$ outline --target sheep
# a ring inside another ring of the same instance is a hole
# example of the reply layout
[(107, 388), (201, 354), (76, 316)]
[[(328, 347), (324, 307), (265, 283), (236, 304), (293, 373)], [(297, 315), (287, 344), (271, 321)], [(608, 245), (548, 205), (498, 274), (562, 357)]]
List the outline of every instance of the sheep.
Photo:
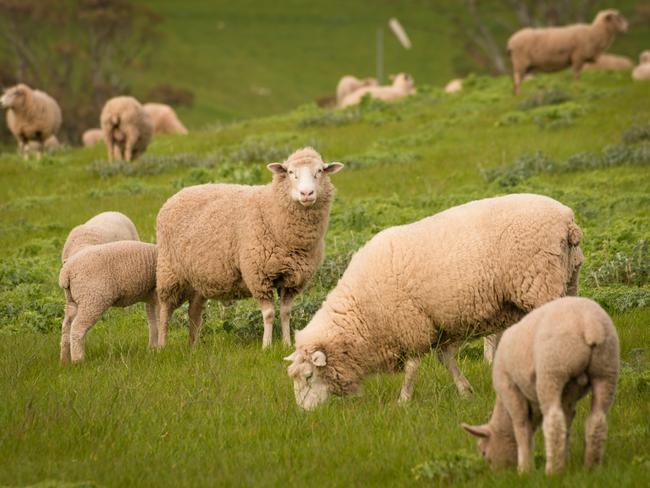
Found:
[(7, 110), (6, 118), (8, 127), (18, 142), (19, 151), (26, 159), (30, 151), (30, 143), (32, 143), (39, 158), (44, 148), (44, 143), (59, 130), (62, 120), (61, 110), (57, 102), (47, 93), (31, 88), (25, 84), (18, 84), (6, 90), (0, 99), (0, 105)]
[(369, 86), (360, 88), (344, 97), (340, 105), (342, 108), (359, 103), (365, 95), (387, 101), (393, 101), (410, 95), (415, 93), (414, 82), (412, 77), (404, 72), (392, 77), (393, 82), (392, 85), (384, 86)]
[(408, 225), (389, 228), (376, 235), (354, 255), (347, 269), (320, 309), (305, 328), (295, 334), (296, 350), (285, 360), (292, 361), (287, 372), (294, 382), (294, 392), (298, 405), (309, 411), (325, 401), (330, 394), (344, 395), (356, 392), (364, 376), (376, 372), (391, 372), (404, 368), (406, 373), (400, 396), (402, 402), (410, 399), (420, 356), (435, 349), (439, 359), (449, 370), (460, 393), (468, 394), (472, 387), (459, 370), (454, 354), (462, 342), (503, 330), (535, 307), (561, 296), (577, 292), (578, 273), (583, 257), (579, 245), (582, 230), (575, 224), (572, 210), (549, 197), (530, 194), (514, 194), (506, 196), (479, 200), (455, 207)]
[(645, 50), (640, 54), (639, 61), (639, 66), (635, 67), (632, 73), (632, 78), (637, 81), (644, 80), (650, 80), (650, 50)]
[(119, 96), (111, 99), (105, 104), (101, 113), (100, 121), (108, 153), (108, 159), (112, 162), (114, 158), (127, 161), (133, 160), (145, 152), (153, 133), (153, 125), (150, 117), (144, 110), (142, 106), (135, 98), (127, 96)]
[(454, 93), (458, 92), (462, 90), (462, 79), (456, 79), (452, 80), (448, 82), (444, 89), (445, 93)]
[(157, 343), (157, 300), (155, 288), (156, 282), (156, 245), (136, 241), (124, 240), (89, 246), (77, 252), (63, 264), (59, 277), (59, 286), (64, 290), (66, 301), (60, 347), (60, 359), (62, 363), (84, 361), (84, 338), (87, 332), (110, 306), (125, 307), (140, 302), (144, 302), (149, 325), (149, 346), (153, 348)]
[(609, 9), (599, 12), (591, 24), (576, 24), (559, 27), (537, 28), (524, 28), (514, 33), (508, 40), (507, 47), (513, 66), (513, 82), (515, 95), (519, 94), (522, 78), (528, 72), (534, 70), (549, 72), (559, 71), (571, 66), (574, 74), (574, 78), (578, 80), (582, 68), (585, 62), (593, 61), (611, 45), (617, 33), (627, 32), (628, 22), (617, 10)]
[(135, 225), (126, 215), (119, 212), (103, 212), (93, 217), (83, 224), (77, 226), (71, 230), (65, 242), (62, 253), (62, 262), (65, 263), (68, 258), (85, 247), (114, 241), (125, 240), (140, 241)]
[(343, 164), (336, 162), (325, 164), (319, 154), (310, 147), (295, 151), (284, 163), (273, 163), (266, 166), (273, 174), (272, 183), (261, 186), (248, 186), (224, 184), (207, 184), (185, 188), (169, 199), (162, 207), (157, 218), (157, 240), (159, 247), (157, 275), (160, 310), (158, 346), (165, 347), (168, 322), (174, 310), (185, 300), (189, 300), (190, 345), (194, 344), (199, 336), (202, 323), (201, 312), (207, 298), (227, 300), (253, 296), (261, 308), (264, 326), (263, 349), (271, 346), (274, 312), (274, 289), (279, 293), (282, 336), (284, 344), (291, 345), (289, 317), (294, 297), (304, 288), (322, 262), (324, 250), (324, 241), (334, 189), (328, 176), (343, 169)]
[(143, 108), (150, 117), (153, 124), (154, 134), (188, 134), (187, 128), (182, 124), (173, 108), (167, 105), (158, 103), (148, 103), (143, 105)]
[(607, 53), (603, 53), (594, 60), (596, 61), (585, 63), (584, 68), (586, 70), (632, 70), (634, 66), (633, 60), (625, 56), (618, 55)]
[(92, 128), (85, 131), (82, 135), (82, 142), (84, 147), (91, 147), (103, 141), (104, 139), (104, 134), (101, 128)]
[(532, 466), (533, 436), (541, 422), (543, 429), (546, 454), (546, 473), (551, 474), (562, 470), (566, 463), (570, 449), (569, 436), (577, 401), (592, 389), (591, 409), (586, 422), (586, 440), (585, 463), (588, 468), (602, 463), (607, 432), (606, 414), (614, 399), (619, 371), (619, 342), (616, 330), (609, 315), (595, 301), (577, 297), (567, 297), (554, 300), (536, 309), (505, 331), (495, 357), (493, 372), (493, 385), (496, 392), (496, 401), (489, 423), (479, 426), (461, 425), (466, 431), (479, 438), (479, 448), (486, 460), (494, 467), (517, 465), (520, 472), (529, 472)]
[(51, 135), (49, 138), (42, 143), (36, 141), (32, 141), (28, 142), (27, 147), (27, 153), (36, 152), (55, 152), (62, 148), (62, 146), (58, 139), (55, 135)]
[(379, 84), (375, 78), (370, 78), (360, 79), (350, 75), (346, 75), (339, 80), (336, 91), (336, 105), (340, 106), (346, 96), (352, 93), (360, 88), (374, 86), (378, 86)]

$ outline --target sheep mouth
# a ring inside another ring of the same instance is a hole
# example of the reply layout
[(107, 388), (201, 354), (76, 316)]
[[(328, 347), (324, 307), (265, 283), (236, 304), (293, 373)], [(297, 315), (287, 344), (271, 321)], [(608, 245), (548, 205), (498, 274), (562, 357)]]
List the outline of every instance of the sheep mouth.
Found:
[(299, 202), (302, 206), (306, 207), (310, 207), (311, 206), (316, 202), (316, 198), (308, 198), (306, 199), (300, 199)]

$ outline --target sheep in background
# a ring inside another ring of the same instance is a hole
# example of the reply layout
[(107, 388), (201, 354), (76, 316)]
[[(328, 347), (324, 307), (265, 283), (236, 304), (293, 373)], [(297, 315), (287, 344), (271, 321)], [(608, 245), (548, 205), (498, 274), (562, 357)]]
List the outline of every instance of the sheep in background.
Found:
[(645, 50), (640, 54), (639, 59), (639, 66), (635, 67), (632, 73), (632, 78), (637, 81), (644, 80), (650, 80), (650, 50)]
[(147, 103), (143, 105), (144, 111), (148, 114), (151, 119), (153, 126), (154, 134), (187, 134), (188, 132), (187, 128), (181, 122), (173, 108), (168, 105), (157, 103)]
[(272, 183), (261, 186), (249, 186), (225, 184), (206, 184), (185, 188), (169, 199), (162, 207), (157, 218), (157, 240), (159, 248), (157, 271), (158, 294), (160, 306), (158, 346), (165, 347), (168, 323), (173, 312), (183, 301), (189, 300), (190, 344), (194, 344), (201, 332), (203, 303), (209, 298), (227, 300), (252, 296), (260, 305), (264, 324), (263, 347), (271, 346), (274, 313), (274, 290), (278, 290), (283, 343), (290, 345), (289, 315), (294, 297), (303, 290), (322, 262), (324, 250), (324, 242), (334, 190), (329, 177), (343, 168), (341, 163), (325, 164), (319, 154), (310, 147), (295, 151), (284, 163), (273, 163), (266, 166), (274, 174)]
[(588, 468), (602, 463), (607, 432), (606, 414), (614, 399), (619, 369), (619, 342), (616, 330), (609, 316), (596, 302), (585, 298), (567, 297), (557, 299), (538, 308), (504, 332), (494, 360), (493, 383), (497, 396), (491, 419), (486, 425), (476, 426), (463, 424), (463, 428), (479, 438), (479, 449), (493, 467), (517, 465), (520, 472), (528, 472), (533, 464), (533, 434), (542, 422), (546, 455), (546, 473), (551, 474), (564, 469), (569, 453), (569, 435), (578, 400), (592, 390), (591, 410), (587, 418), (585, 430), (586, 445), (584, 462)]
[(413, 78), (409, 74), (401, 73), (391, 78), (393, 81), (392, 85), (384, 86), (375, 86), (363, 87), (347, 95), (340, 104), (340, 108), (358, 104), (366, 94), (373, 98), (381, 99), (387, 101), (392, 101), (400, 99), (415, 93), (414, 82)]
[(585, 63), (583, 69), (588, 70), (632, 70), (634, 66), (633, 60), (631, 58), (624, 56), (607, 53), (603, 53), (594, 61)]
[(59, 130), (62, 120), (61, 110), (57, 102), (45, 92), (35, 90), (24, 84), (18, 84), (6, 90), (0, 99), (0, 105), (7, 110), (6, 118), (8, 127), (18, 142), (19, 151), (26, 159), (30, 150), (30, 144), (39, 157), (44, 149), (45, 142)]
[(109, 161), (113, 161), (113, 157), (119, 160), (132, 161), (145, 152), (153, 133), (153, 125), (149, 116), (144, 110), (142, 106), (135, 98), (128, 96), (120, 96), (111, 99), (104, 105), (100, 119), (102, 129), (107, 148)]
[(476, 201), (452, 208), (415, 223), (386, 229), (375, 236), (355, 254), (342, 277), (308, 325), (295, 335), (296, 351), (286, 359), (292, 362), (287, 371), (293, 380), (296, 402), (303, 408), (312, 409), (326, 400), (330, 394), (343, 395), (357, 391), (363, 378), (372, 373), (405, 369), (406, 373), (400, 399), (407, 400), (411, 397), (413, 380), (421, 356), (434, 349), (451, 374), (460, 392), (470, 392), (471, 387), (455, 362), (455, 351), (462, 342), (504, 330), (532, 309), (556, 298), (576, 292), (579, 269), (583, 259), (579, 245), (581, 230), (575, 223), (571, 209), (548, 197), (528, 194), (515, 194)]
[(610, 46), (618, 33), (627, 32), (628, 22), (617, 10), (609, 9), (599, 12), (591, 24), (576, 24), (559, 27), (537, 28), (524, 28), (513, 34), (508, 41), (507, 47), (513, 66), (513, 75), (514, 93), (518, 95), (523, 77), (530, 71), (537, 70), (549, 72), (559, 71), (571, 66), (576, 80), (580, 75), (580, 71), (585, 63), (594, 60)]
[(374, 78), (359, 79), (351, 75), (346, 75), (341, 78), (337, 86), (336, 93), (336, 105), (340, 107), (343, 101), (346, 96), (363, 87), (378, 86), (378, 81)]
[(91, 147), (95, 145), (104, 140), (104, 134), (101, 128), (93, 128), (85, 131), (82, 135), (82, 142), (84, 147)]
[(48, 153), (56, 152), (63, 147), (56, 136), (52, 135), (46, 140), (42, 144), (35, 141), (31, 141), (28, 143), (26, 152), (29, 153), (33, 152)]
[(452, 80), (448, 82), (444, 89), (445, 93), (453, 93), (460, 92), (462, 89), (462, 79), (456, 79)]

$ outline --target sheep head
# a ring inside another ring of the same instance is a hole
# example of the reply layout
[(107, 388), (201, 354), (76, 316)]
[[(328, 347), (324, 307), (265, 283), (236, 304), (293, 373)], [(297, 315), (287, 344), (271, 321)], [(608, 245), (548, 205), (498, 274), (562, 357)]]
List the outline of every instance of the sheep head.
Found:
[(340, 162), (325, 163), (318, 152), (311, 148), (304, 148), (294, 152), (284, 163), (272, 163), (266, 166), (280, 181), (288, 186), (287, 190), (291, 200), (298, 203), (304, 207), (309, 207), (315, 204), (319, 196), (329, 185), (329, 175), (339, 172), (345, 166)]
[(22, 106), (25, 102), (31, 89), (27, 85), (23, 84), (19, 84), (14, 86), (7, 89), (4, 93), (0, 99), (0, 105), (4, 108), (17, 108)]
[(296, 351), (284, 359), (292, 363), (287, 369), (289, 376), (294, 380), (294, 392), (296, 401), (299, 406), (306, 410), (312, 410), (321, 404), (327, 401), (330, 394), (327, 382), (324, 377), (323, 370), (327, 363), (327, 358), (325, 353), (321, 350), (316, 350), (310, 354), (305, 351)]
[(650, 50), (645, 50), (639, 55), (640, 64), (643, 64), (650, 63)]
[(495, 429), (490, 423), (476, 426), (474, 426), (463, 423), (461, 426), (465, 431), (478, 438), (478, 449), (485, 460), (489, 463), (492, 468), (503, 468), (517, 465), (517, 446), (514, 437), (499, 429)]
[(414, 92), (414, 79), (410, 74), (406, 73), (400, 73), (392, 77), (392, 85), (397, 88), (403, 91), (404, 93), (409, 94)]
[(619, 33), (627, 32), (628, 28), (628, 21), (618, 10), (612, 9), (608, 9), (599, 12), (594, 20), (594, 24), (598, 24), (603, 23), (606, 27), (608, 31)]

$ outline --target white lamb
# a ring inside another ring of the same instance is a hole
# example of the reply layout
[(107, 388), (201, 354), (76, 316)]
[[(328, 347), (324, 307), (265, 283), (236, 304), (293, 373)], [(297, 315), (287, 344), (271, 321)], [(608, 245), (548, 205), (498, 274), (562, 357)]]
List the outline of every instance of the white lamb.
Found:
[(583, 259), (579, 244), (581, 232), (575, 222), (571, 209), (548, 197), (528, 194), (515, 194), (471, 202), (445, 211), (415, 223), (386, 229), (378, 234), (355, 254), (342, 277), (308, 325), (296, 334), (296, 351), (286, 359), (292, 361), (287, 373), (293, 378), (296, 402), (305, 409), (312, 409), (326, 400), (330, 394), (343, 395), (355, 392), (364, 377), (375, 372), (400, 370), (406, 366), (406, 373), (401, 399), (410, 399), (414, 375), (420, 356), (436, 349), (440, 359), (450, 371), (460, 392), (470, 391), (469, 383), (459, 370), (455, 360), (455, 350), (462, 342), (504, 330), (532, 309), (558, 297), (576, 292), (579, 267)]
[(650, 50), (645, 50), (640, 54), (639, 59), (639, 65), (635, 67), (632, 73), (632, 78), (637, 81), (644, 80), (650, 80)]
[(538, 308), (505, 331), (496, 352), (493, 371), (493, 383), (497, 396), (490, 422), (480, 426), (462, 425), (466, 430), (479, 438), (479, 450), (493, 467), (518, 466), (520, 473), (531, 470), (533, 458), (533, 436), (540, 423), (543, 427), (546, 456), (546, 473), (551, 474), (563, 469), (569, 454), (569, 435), (578, 400), (592, 390), (591, 408), (585, 427), (585, 463), (588, 468), (602, 463), (607, 432), (606, 415), (614, 399), (619, 369), (619, 342), (616, 330), (609, 316), (596, 302), (584, 298), (567, 297), (557, 299)]
[(394, 101), (408, 96), (415, 93), (414, 82), (413, 78), (409, 74), (401, 73), (393, 77), (393, 84), (385, 86), (368, 86), (360, 88), (344, 97), (339, 107), (345, 107), (358, 104), (365, 95), (386, 101)]
[(351, 75), (346, 75), (341, 78), (337, 86), (336, 93), (336, 103), (339, 108), (343, 100), (346, 96), (363, 87), (374, 86), (378, 86), (378, 81), (374, 78), (359, 79)]

